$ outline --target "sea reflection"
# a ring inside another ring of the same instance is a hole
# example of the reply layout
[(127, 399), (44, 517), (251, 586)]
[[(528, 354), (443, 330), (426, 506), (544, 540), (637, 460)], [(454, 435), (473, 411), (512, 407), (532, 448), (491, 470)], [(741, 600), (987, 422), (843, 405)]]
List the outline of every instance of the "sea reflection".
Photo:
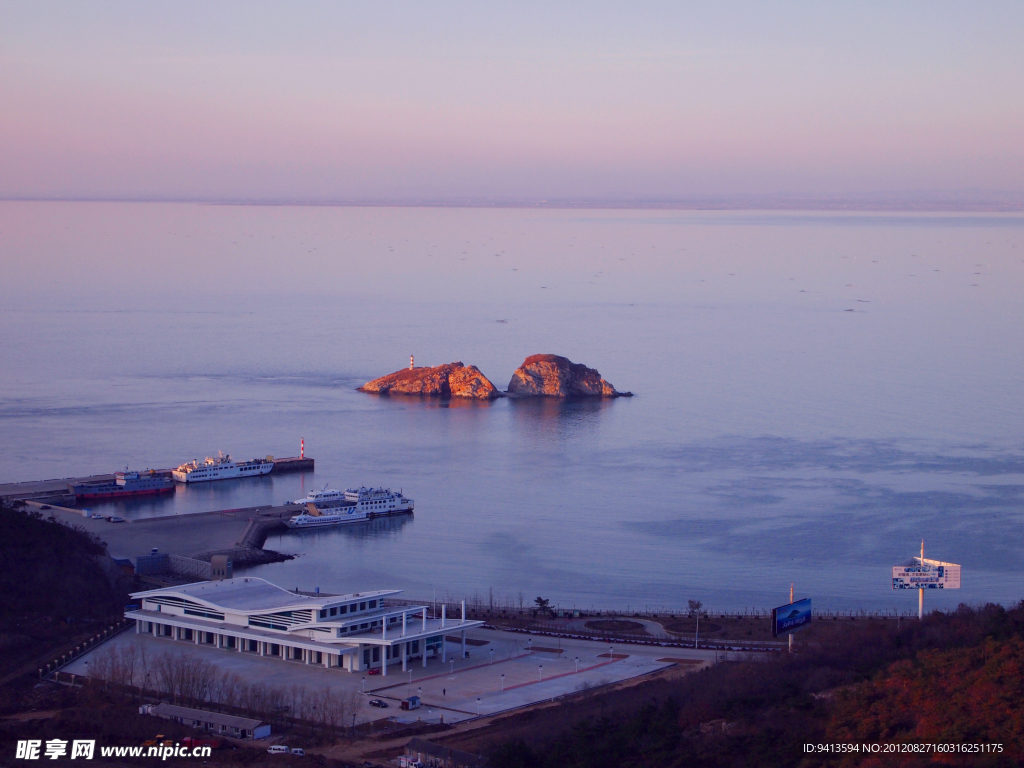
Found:
[(535, 398), (509, 398), (512, 425), (521, 436), (536, 440), (558, 442), (592, 436), (599, 425), (602, 414), (615, 406), (612, 398), (566, 398), (539, 397)]

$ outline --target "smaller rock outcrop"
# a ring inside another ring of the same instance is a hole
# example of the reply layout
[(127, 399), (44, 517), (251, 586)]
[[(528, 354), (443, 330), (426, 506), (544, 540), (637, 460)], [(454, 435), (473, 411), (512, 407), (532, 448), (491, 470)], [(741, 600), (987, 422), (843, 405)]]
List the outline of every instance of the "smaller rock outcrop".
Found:
[(464, 366), (462, 362), (454, 362), (439, 366), (404, 369), (373, 380), (359, 387), (359, 391), (384, 395), (411, 395), (464, 398), (488, 400), (503, 396), (501, 392), (482, 374), (476, 366)]
[(602, 378), (597, 370), (572, 362), (564, 357), (548, 354), (539, 354), (527, 357), (523, 363), (514, 373), (508, 387), (508, 393), (515, 396), (556, 397), (562, 398), (573, 397), (608, 397), (633, 396), (631, 392), (619, 392), (608, 382)]

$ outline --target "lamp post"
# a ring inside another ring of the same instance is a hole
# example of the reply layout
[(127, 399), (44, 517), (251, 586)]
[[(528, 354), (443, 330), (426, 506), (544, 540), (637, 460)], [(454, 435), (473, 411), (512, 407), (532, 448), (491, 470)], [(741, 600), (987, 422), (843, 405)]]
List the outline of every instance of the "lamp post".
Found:
[(609, 659), (613, 661), (614, 655), (613, 650), (613, 646), (609, 646)]
[(541, 663), (539, 666), (539, 681), (542, 680), (543, 665)]
[(501, 681), (501, 688), (502, 692), (504, 689), (504, 685), (505, 675), (503, 672), (500, 677)]
[(493, 664), (494, 653), (494, 649), (493, 648), (489, 650), (490, 658), (490, 664)]
[(361, 693), (365, 693), (365, 677), (364, 675), (361, 679)]
[(480, 714), (480, 707), (481, 701), (480, 697), (477, 697), (476, 701), (477, 705), (477, 715), (479, 718)]
[(454, 672), (454, 656), (450, 657), (451, 670), (451, 674), (455, 673)]
[(579, 658), (577, 655), (575, 658), (575, 670), (577, 674), (579, 670), (578, 668), (579, 662)]

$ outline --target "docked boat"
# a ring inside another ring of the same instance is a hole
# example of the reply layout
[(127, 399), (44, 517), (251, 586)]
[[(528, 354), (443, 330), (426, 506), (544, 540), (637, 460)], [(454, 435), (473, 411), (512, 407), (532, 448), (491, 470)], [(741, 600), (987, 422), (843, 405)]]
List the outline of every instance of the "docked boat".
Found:
[(236, 462), (232, 460), (230, 455), (220, 453), (217, 458), (207, 457), (202, 463), (195, 460), (181, 465), (172, 471), (172, 476), (175, 481), (186, 484), (264, 475), (272, 471), (274, 467), (274, 461), (273, 456), (268, 456), (264, 459), (258, 459)]
[(345, 491), (328, 488), (330, 487), (326, 483), (322, 489), (310, 492), (306, 497), (293, 501), (294, 504), (307, 504), (309, 503), (320, 504), (343, 500), (345, 499)]
[(150, 470), (140, 473), (126, 470), (115, 474), (114, 480), (104, 483), (73, 484), (70, 489), (77, 501), (113, 499), (138, 496), (155, 495), (174, 492), (175, 486), (173, 479), (165, 474), (159, 474)]
[(290, 518), (285, 524), (289, 529), (327, 527), (360, 522), (380, 517), (413, 512), (414, 500), (408, 498), (401, 492), (396, 493), (384, 488), (369, 489), (363, 486), (357, 489), (346, 489), (341, 497), (318, 502), (306, 501), (306, 511)]

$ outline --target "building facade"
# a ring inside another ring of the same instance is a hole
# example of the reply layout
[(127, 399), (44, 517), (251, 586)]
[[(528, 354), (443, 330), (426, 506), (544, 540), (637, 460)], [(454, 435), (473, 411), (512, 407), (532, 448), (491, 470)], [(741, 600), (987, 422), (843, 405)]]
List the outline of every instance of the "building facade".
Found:
[(400, 663), (404, 672), (416, 660), (426, 667), (428, 658), (444, 659), (448, 652), (446, 636), (454, 633), (461, 641), (461, 655), (465, 656), (465, 631), (483, 625), (481, 621), (466, 621), (464, 602), (460, 618), (448, 618), (444, 606), (439, 617), (429, 617), (426, 605), (387, 607), (386, 600), (402, 593), (399, 589), (336, 595), (325, 595), (291, 592), (257, 577), (239, 577), (138, 592), (131, 596), (139, 605), (125, 612), (125, 617), (135, 622), (136, 632), (237, 652), (359, 672), (378, 670), (386, 676), (389, 666)]

